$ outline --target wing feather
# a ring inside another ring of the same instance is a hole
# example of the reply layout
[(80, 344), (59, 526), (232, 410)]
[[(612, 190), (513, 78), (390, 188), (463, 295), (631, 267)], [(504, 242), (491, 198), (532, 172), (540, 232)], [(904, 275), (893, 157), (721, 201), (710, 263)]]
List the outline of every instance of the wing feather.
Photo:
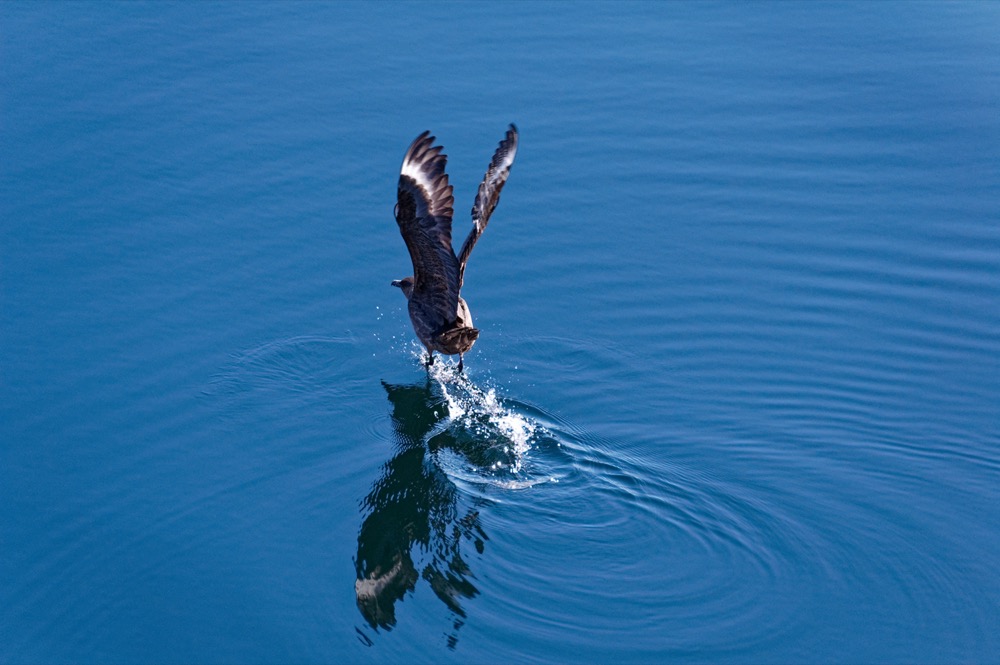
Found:
[(517, 151), (518, 133), (515, 125), (511, 123), (504, 138), (499, 144), (492, 158), (483, 180), (480, 184), (472, 211), (473, 227), (463, 244), (458, 256), (458, 285), (460, 289), (464, 281), (464, 271), (473, 248), (486, 227), (493, 212), (498, 204), (500, 193), (508, 177)]
[(454, 321), (457, 311), (459, 291), (458, 262), (452, 247), (451, 234), (454, 196), (446, 171), (447, 156), (442, 153), (442, 146), (432, 146), (436, 138), (425, 132), (416, 138), (407, 151), (401, 167), (397, 195), (396, 220), (413, 264), (414, 286), (412, 301), (436, 321), (428, 321), (434, 328)]

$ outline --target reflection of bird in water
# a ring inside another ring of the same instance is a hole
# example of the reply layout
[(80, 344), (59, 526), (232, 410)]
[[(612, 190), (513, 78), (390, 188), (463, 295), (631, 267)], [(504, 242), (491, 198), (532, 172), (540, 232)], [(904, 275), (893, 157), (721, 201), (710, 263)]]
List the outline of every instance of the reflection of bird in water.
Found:
[(499, 200), (500, 193), (507, 179), (517, 151), (518, 132), (512, 123), (493, 157), (478, 191), (472, 211), (473, 227), (456, 258), (452, 245), (453, 189), (445, 172), (447, 157), (440, 146), (432, 147), (435, 138), (425, 131), (409, 147), (401, 167), (395, 216), (413, 263), (413, 276), (393, 281), (392, 285), (400, 288), (408, 300), (408, 311), (416, 334), (428, 351), (428, 366), (433, 363), (433, 352), (460, 356), (458, 370), (463, 368), (463, 354), (472, 347), (480, 332), (473, 326), (469, 307), (460, 294), (466, 266), (473, 247), (484, 230)]
[[(384, 385), (393, 408), (392, 419), (399, 452), (387, 462), (363, 504), (368, 513), (360, 529), (355, 563), (357, 578), (355, 585), (358, 607), (370, 627), (390, 629), (395, 623), (395, 603), (414, 590), (421, 576), (456, 616), (455, 629), (460, 628), (466, 615), (459, 601), (479, 594), (470, 580), (473, 575), (461, 552), (463, 542), (469, 542), (482, 554), (487, 537), (479, 523), (479, 512), (474, 508), (461, 514), (458, 489), (428, 456), (425, 439), (447, 415), (447, 406), (441, 395), (435, 395), (429, 382), (425, 385)], [(448, 432), (434, 435), (437, 445), (449, 446)], [(429, 559), (419, 574), (414, 560), (422, 553)], [(449, 637), (449, 646), (454, 646), (458, 636)]]

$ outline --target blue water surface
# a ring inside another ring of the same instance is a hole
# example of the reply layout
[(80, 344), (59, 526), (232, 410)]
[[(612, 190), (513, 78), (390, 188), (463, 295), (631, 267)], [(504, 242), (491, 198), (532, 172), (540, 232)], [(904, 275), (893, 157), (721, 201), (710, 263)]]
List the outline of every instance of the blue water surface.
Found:
[[(1, 2), (0, 7), (0, 663), (655, 662), (1000, 662), (1000, 3), (95, 3)], [(424, 369), (402, 296), (388, 282), (412, 273), (392, 212), (401, 157), (414, 136), (430, 128), (449, 154), (457, 245), (467, 232), (474, 191), (509, 121), (519, 124), (522, 144), (498, 209), (472, 256), (463, 291), (482, 334), (459, 376), (451, 359)]]

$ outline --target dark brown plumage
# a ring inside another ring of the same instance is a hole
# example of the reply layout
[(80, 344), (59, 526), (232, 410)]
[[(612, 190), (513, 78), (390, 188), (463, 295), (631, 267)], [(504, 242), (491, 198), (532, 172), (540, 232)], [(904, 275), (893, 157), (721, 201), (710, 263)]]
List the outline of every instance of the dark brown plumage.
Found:
[(408, 300), (408, 310), (415, 332), (428, 351), (428, 366), (433, 363), (433, 352), (460, 356), (459, 371), (463, 369), (463, 354), (471, 348), (480, 333), (473, 325), (470, 311), (460, 292), (469, 256), (494, 211), (516, 155), (518, 138), (516, 127), (512, 123), (493, 157), (478, 191), (472, 210), (473, 226), (458, 255), (454, 253), (451, 236), (454, 196), (445, 171), (447, 159), (440, 146), (433, 146), (435, 138), (426, 131), (417, 137), (406, 152), (401, 168), (395, 213), (397, 223), (410, 255), (413, 266), (413, 276), (391, 282), (403, 291)]

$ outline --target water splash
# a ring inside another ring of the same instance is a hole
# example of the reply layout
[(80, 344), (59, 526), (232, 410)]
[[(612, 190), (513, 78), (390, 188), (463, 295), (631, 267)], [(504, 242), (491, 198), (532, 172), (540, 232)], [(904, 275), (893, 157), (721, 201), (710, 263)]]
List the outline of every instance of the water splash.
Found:
[[(463, 477), (472, 472), (479, 480), (514, 488), (533, 485), (544, 481), (528, 477), (527, 461), (533, 446), (544, 432), (542, 426), (507, 403), (498, 395), (495, 387), (477, 385), (467, 374), (458, 372), (456, 364), (438, 357), (428, 371), (430, 377), (437, 385), (446, 411), (438, 428), (429, 438), (428, 443), (431, 449), (439, 452), (447, 470)], [(414, 350), (414, 356), (425, 362), (423, 349)], [(449, 453), (459, 453), (464, 460), (463, 464), (455, 464), (456, 456)]]

